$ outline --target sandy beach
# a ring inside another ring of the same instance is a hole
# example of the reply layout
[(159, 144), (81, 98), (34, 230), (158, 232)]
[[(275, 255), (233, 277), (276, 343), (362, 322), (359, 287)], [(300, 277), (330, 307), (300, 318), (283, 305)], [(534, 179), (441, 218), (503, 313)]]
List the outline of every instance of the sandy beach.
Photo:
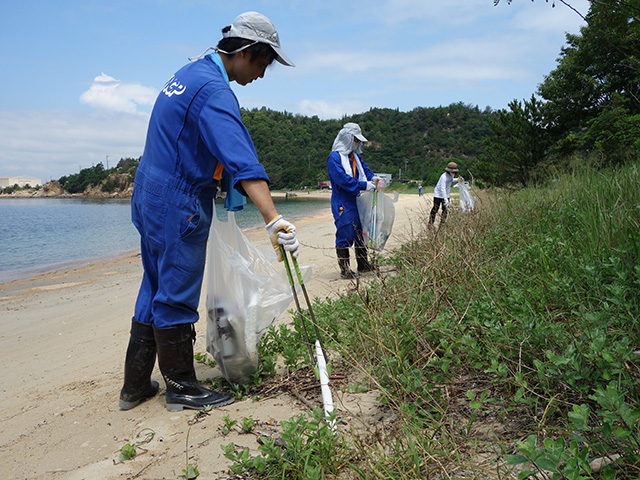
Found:
[[(164, 398), (164, 382), (156, 365), (152, 378), (161, 384), (160, 394), (129, 411), (119, 411), (118, 400), (132, 313), (142, 273), (139, 255), (135, 254), (99, 263), (46, 273), (0, 285), (0, 361), (3, 366), (2, 381), (0, 451), (0, 479), (183, 479), (182, 470), (186, 466), (187, 434), (189, 462), (198, 468), (201, 479), (225, 478), (229, 463), (219, 446), (231, 443), (257, 451), (259, 435), (273, 436), (279, 429), (279, 423), (308, 410), (308, 405), (292, 394), (276, 392), (259, 401), (247, 398), (212, 411), (194, 423), (195, 411), (167, 412)], [(307, 287), (311, 297), (328, 298), (353, 287), (352, 281), (340, 280), (334, 245), (335, 231), (328, 203), (325, 213), (294, 221), (301, 244), (299, 263), (312, 266), (313, 276)], [(431, 195), (405, 195), (399, 197), (393, 231), (383, 254), (422, 232), (426, 209), (431, 207)], [(347, 430), (349, 422), (368, 422), (375, 411), (375, 392), (357, 395), (344, 393), (334, 386), (333, 393), (338, 414)], [(221, 431), (225, 416), (240, 422), (246, 417), (254, 418), (256, 424), (251, 434), (239, 434), (239, 428), (224, 437)], [(205, 286), (201, 300), (195, 352), (206, 352), (206, 333)], [(270, 248), (265, 229), (255, 228), (244, 232), (258, 246)], [(119, 462), (119, 449), (129, 442), (139, 444), (135, 459)], [(199, 363), (195, 368), (199, 379), (221, 376), (217, 369)], [(277, 322), (288, 322), (289, 314), (285, 312)], [(317, 192), (312, 195), (329, 197), (331, 192)]]

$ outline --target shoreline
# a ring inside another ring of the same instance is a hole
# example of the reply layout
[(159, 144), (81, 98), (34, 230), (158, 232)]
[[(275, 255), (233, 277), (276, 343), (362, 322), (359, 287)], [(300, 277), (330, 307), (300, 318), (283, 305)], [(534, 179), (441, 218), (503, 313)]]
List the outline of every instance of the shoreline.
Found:
[(58, 262), (20, 269), (8, 270), (0, 272), (0, 288), (5, 284), (16, 281), (27, 279), (34, 276), (41, 275), (53, 272), (68, 270), (85, 266), (97, 265), (132, 255), (139, 255), (140, 252), (139, 249), (132, 249), (115, 251), (109, 254), (99, 256), (76, 259)]
[[(5, 284), (18, 280), (26, 279), (33, 276), (63, 270), (82, 267), (82, 266), (100, 264), (108, 262), (118, 257), (127, 256), (133, 254), (139, 254), (139, 247), (122, 250), (118, 250), (105, 254), (88, 257), (72, 259), (29, 267), (19, 269), (15, 269), (0, 271), (0, 287)], [(313, 192), (309, 194), (306, 192), (273, 192), (272, 197), (279, 200), (290, 198), (303, 200), (306, 198), (330, 201), (330, 196), (323, 192)], [(62, 196), (54, 197), (4, 197), (0, 196), (0, 200), (4, 198), (23, 200), (43, 200), (60, 199), (65, 200), (70, 199), (74, 200), (81, 199), (123, 200), (123, 197), (104, 198), (98, 197), (66, 197)], [(246, 227), (241, 228), (242, 231), (254, 229), (259, 229), (261, 225)], [(305, 216), (294, 216), (288, 218), (294, 220), (294, 222), (306, 218)]]
[[(224, 416), (239, 421), (247, 417), (254, 418), (259, 435), (279, 436), (279, 423), (308, 410), (308, 405), (287, 392), (278, 392), (262, 399), (245, 398), (230, 405), (215, 409), (194, 424), (195, 411), (168, 412), (165, 407), (163, 379), (156, 365), (151, 377), (160, 383), (160, 394), (128, 411), (118, 410), (118, 398), (122, 382), (123, 365), (135, 301), (142, 276), (139, 254), (134, 253), (95, 264), (86, 264), (44, 273), (0, 285), (0, 358), (5, 372), (0, 401), (0, 420), (4, 426), (0, 434), (0, 477), (8, 479), (53, 480), (145, 478), (175, 478), (185, 466), (185, 442), (188, 434), (189, 462), (198, 467), (202, 478), (225, 478), (229, 463), (220, 446), (234, 442), (239, 448), (246, 447), (256, 454), (258, 446), (255, 435), (242, 435), (237, 430), (223, 436)], [(301, 244), (299, 263), (312, 266), (312, 277), (306, 284), (310, 298), (323, 300), (350, 291), (378, 277), (368, 273), (356, 281), (340, 280), (335, 250), (335, 228), (330, 210), (295, 222)], [(387, 254), (425, 231), (423, 216), (431, 204), (431, 196), (406, 194), (399, 197), (393, 231), (383, 254)], [(379, 414), (375, 392), (359, 393), (346, 392), (334, 386), (334, 402), (339, 416), (347, 424), (373, 423)], [(196, 324), (195, 353), (206, 353), (206, 278), (199, 307), (200, 319)], [(262, 226), (242, 230), (256, 246), (271, 249), (270, 241)], [(140, 445), (137, 457), (126, 462), (118, 461), (119, 450), (128, 442)], [(220, 377), (219, 369), (196, 363), (196, 375), (201, 379)], [(275, 324), (289, 323), (295, 307), (293, 302)], [(309, 393), (308, 401), (317, 404), (315, 393)], [(145, 432), (153, 432), (150, 441), (144, 444)]]

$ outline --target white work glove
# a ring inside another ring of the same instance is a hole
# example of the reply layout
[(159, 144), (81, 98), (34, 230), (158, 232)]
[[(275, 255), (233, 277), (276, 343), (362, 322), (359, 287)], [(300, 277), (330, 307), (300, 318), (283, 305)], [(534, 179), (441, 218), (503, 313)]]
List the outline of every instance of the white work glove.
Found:
[(375, 185), (381, 180), (382, 180), (382, 178), (376, 175), (374, 175), (371, 181)]
[(450, 199), (446, 198), (444, 200), (444, 205), (447, 209), (449, 206), (449, 200)]
[(286, 251), (290, 251), (294, 258), (298, 258), (299, 243), (297, 239), (295, 226), (289, 222), (283, 219), (281, 215), (279, 215), (265, 226), (268, 232), (270, 239), (279, 261), (283, 261), (283, 259), (280, 247), (282, 245)]
[(366, 191), (374, 191), (376, 187), (375, 186), (373, 182), (367, 181)]

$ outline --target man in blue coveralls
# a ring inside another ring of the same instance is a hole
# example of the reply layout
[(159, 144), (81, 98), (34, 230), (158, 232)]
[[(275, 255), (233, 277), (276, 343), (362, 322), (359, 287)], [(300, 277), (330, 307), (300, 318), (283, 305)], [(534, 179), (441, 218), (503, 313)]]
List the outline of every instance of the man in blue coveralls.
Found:
[(375, 189), (374, 182), (380, 179), (375, 176), (361, 157), (363, 143), (368, 142), (357, 123), (347, 123), (341, 129), (333, 143), (332, 151), (327, 160), (328, 172), (332, 187), (331, 205), (336, 229), (336, 249), (341, 278), (348, 279), (354, 278), (356, 274), (350, 268), (350, 258), (349, 249), (354, 243), (358, 273), (371, 271), (375, 268), (367, 261), (367, 248), (364, 244), (361, 225), (356, 200), (361, 191), (371, 191)]
[(232, 175), (234, 188), (252, 200), (264, 218), (269, 236), (280, 260), (280, 245), (297, 257), (299, 247), (295, 227), (278, 215), (270, 194), (267, 173), (260, 163), (250, 136), (241, 119), (238, 101), (229, 85), (232, 80), (243, 86), (264, 76), (265, 69), (275, 60), (286, 66), (295, 66), (281, 49), (277, 31), (269, 19), (255, 11), (238, 15), (231, 25), (222, 29), (223, 37), (217, 45), (178, 71), (165, 85), (157, 99), (150, 119), (144, 152), (137, 171), (132, 199), (132, 220), (141, 235), (141, 255), (144, 273), (135, 308), (125, 362), (124, 385), (120, 394), (120, 409), (127, 410), (158, 393), (158, 383), (150, 380), (157, 352), (159, 368), (166, 384), (166, 404), (168, 410), (201, 409), (208, 405), (216, 407), (232, 403), (233, 394), (205, 389), (197, 382), (193, 361), (194, 324), (198, 319), (198, 306), (204, 271), (207, 241), (212, 217), (213, 199), (222, 172)]

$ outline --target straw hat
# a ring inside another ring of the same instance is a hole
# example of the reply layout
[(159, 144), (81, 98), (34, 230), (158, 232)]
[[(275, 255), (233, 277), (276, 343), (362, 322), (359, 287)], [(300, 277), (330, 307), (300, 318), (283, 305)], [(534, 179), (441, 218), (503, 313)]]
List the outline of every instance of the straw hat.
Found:
[(457, 164), (454, 162), (449, 162), (446, 168), (444, 169), (448, 172), (455, 173), (459, 171), (458, 168)]

